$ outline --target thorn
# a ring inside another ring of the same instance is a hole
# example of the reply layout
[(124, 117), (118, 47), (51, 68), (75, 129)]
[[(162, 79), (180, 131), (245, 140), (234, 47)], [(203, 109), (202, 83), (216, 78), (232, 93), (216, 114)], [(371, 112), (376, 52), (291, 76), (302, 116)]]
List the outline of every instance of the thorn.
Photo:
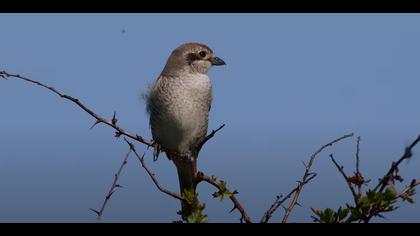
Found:
[(113, 194), (115, 191), (114, 189), (113, 191), (109, 193), (106, 197), (106, 199), (110, 199), (110, 198)]
[(286, 207), (282, 205), (283, 210), (284, 210), (286, 213), (287, 209)]
[(120, 131), (116, 131), (114, 137), (119, 138), (122, 134)]
[(89, 128), (92, 129), (98, 124), (102, 122), (98, 120), (97, 120), (96, 120), (94, 124)]
[(411, 157), (412, 157), (412, 153), (410, 147), (406, 147), (405, 151), (405, 155), (407, 159)]
[(229, 212), (230, 213), (231, 213), (238, 207), (234, 206), (233, 207)]
[(115, 187), (119, 188), (123, 188), (123, 186), (119, 184), (116, 184)]
[(413, 179), (410, 184), (410, 187), (413, 188), (416, 184), (417, 180), (415, 179)]
[(115, 125), (116, 125), (116, 124), (118, 120), (116, 117), (116, 112), (114, 111), (113, 117), (111, 121), (112, 124)]
[(100, 215), (100, 212), (92, 208), (89, 208), (89, 210), (90, 210), (97, 214), (98, 215)]

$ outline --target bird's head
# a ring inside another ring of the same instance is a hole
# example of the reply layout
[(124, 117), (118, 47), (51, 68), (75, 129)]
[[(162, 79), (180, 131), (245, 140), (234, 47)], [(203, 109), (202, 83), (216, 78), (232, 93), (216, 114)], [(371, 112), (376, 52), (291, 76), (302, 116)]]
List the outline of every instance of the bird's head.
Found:
[(216, 57), (212, 50), (207, 46), (203, 44), (197, 43), (187, 43), (181, 45), (172, 52), (167, 62), (162, 74), (167, 75), (176, 75), (180, 73), (194, 73), (207, 74), (209, 69), (213, 66), (218, 66), (227, 64), (223, 60), (218, 57)]

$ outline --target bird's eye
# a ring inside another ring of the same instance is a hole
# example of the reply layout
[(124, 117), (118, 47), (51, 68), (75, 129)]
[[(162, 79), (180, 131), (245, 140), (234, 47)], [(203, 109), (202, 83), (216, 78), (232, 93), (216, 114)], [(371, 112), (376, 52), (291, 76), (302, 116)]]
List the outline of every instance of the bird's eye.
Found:
[(200, 51), (199, 54), (203, 59), (206, 55), (206, 52), (204, 51)]

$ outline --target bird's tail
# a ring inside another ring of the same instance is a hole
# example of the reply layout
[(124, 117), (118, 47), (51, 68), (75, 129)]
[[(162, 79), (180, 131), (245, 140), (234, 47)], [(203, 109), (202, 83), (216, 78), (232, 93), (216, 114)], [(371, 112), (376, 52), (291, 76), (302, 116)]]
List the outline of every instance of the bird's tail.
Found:
[[(179, 181), (180, 191), (181, 194), (184, 195), (186, 191), (196, 194), (196, 176), (197, 172), (196, 163), (196, 158), (190, 158), (193, 160), (187, 162), (179, 157), (172, 154), (167, 154), (170, 159), (174, 162), (177, 169)], [(197, 206), (194, 204), (190, 204), (184, 201), (181, 201), (181, 214), (184, 221), (192, 213)]]

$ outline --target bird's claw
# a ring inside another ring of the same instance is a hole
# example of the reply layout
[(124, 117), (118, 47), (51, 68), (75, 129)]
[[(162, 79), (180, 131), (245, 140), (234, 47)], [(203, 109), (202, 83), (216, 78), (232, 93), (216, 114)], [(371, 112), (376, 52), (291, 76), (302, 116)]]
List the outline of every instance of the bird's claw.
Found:
[(154, 145), (153, 157), (153, 161), (157, 161), (160, 154), (162, 150), (162, 146), (156, 141), (153, 140), (152, 143), (153, 147)]

